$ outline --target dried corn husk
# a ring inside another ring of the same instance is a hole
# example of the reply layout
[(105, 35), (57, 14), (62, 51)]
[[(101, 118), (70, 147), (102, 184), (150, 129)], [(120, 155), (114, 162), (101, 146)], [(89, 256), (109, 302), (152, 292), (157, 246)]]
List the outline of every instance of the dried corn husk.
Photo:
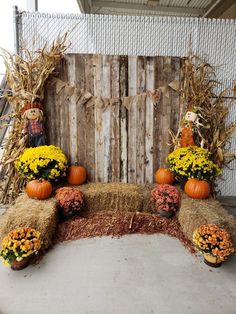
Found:
[(2, 179), (0, 198), (0, 202), (5, 204), (12, 202), (22, 189), (24, 184), (24, 180), (18, 177), (14, 167), (14, 160), (23, 152), (26, 147), (26, 139), (22, 133), (23, 119), (21, 113), (21, 109), (25, 103), (37, 100), (42, 101), (44, 94), (45, 83), (49, 76), (54, 70), (68, 46), (66, 43), (67, 38), (67, 34), (52, 43), (51, 47), (47, 47), (47, 43), (42, 49), (32, 53), (26, 50), (24, 53), (25, 59), (18, 55), (14, 55), (1, 48), (0, 54), (3, 58), (6, 68), (6, 74), (7, 84), (11, 91), (11, 95), (5, 94), (5, 96), (11, 107), (11, 112), (8, 117), (11, 118), (11, 125), (8, 137), (4, 147), (4, 153), (0, 164), (1, 166), (1, 175)]

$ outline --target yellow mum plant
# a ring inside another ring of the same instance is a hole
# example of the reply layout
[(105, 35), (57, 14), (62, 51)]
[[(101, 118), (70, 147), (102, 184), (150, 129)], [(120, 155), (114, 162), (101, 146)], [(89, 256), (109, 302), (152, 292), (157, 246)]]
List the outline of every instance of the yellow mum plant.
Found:
[(48, 179), (55, 180), (66, 175), (67, 163), (67, 159), (61, 149), (52, 145), (48, 146), (41, 146), (34, 148), (29, 148), (24, 151), (23, 154), (18, 157), (15, 162), (15, 166), (19, 174), (23, 177), (29, 180), (36, 179)]
[(34, 254), (38, 253), (41, 247), (40, 233), (34, 229), (30, 228), (19, 228), (12, 231), (5, 237), (2, 242), (2, 249), (0, 252), (0, 257), (2, 258), (3, 262), (6, 266), (10, 266), (12, 262), (16, 261), (20, 261), (24, 258), (26, 258)]
[(175, 177), (181, 180), (183, 179), (196, 178), (203, 180), (213, 181), (217, 176), (221, 174), (221, 171), (217, 165), (213, 163), (210, 158), (210, 154), (208, 150), (195, 146), (188, 147), (178, 148), (168, 155), (167, 160), (169, 165), (169, 169), (174, 173)]
[(193, 235), (193, 241), (197, 248), (204, 253), (208, 253), (211, 254), (216, 257), (220, 258), (220, 260), (224, 261), (228, 256), (234, 252), (234, 248), (233, 245), (230, 240), (230, 237), (227, 231), (218, 227), (217, 225), (211, 224), (205, 224), (207, 225), (202, 225), (196, 229)]

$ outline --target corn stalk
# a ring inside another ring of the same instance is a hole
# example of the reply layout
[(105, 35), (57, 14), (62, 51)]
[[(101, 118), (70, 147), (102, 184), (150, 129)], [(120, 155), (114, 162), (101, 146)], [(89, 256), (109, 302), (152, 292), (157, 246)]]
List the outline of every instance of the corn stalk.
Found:
[[(6, 69), (7, 84), (11, 92), (4, 94), (11, 107), (11, 112), (9, 115), (11, 122), (9, 134), (4, 149), (4, 153), (0, 163), (2, 180), (0, 195), (0, 202), (5, 204), (12, 203), (23, 187), (25, 183), (23, 179), (18, 176), (14, 167), (14, 162), (18, 156), (22, 154), (27, 145), (27, 138), (22, 134), (23, 118), (22, 120), (21, 109), (25, 103), (31, 103), (35, 101), (42, 101), (44, 96), (45, 83), (49, 76), (55, 69), (57, 65), (63, 56), (68, 46), (66, 43), (67, 37), (67, 33), (64, 36), (54, 41), (50, 47), (46, 44), (43, 48), (32, 53), (27, 50), (24, 51), (24, 58), (18, 55), (13, 55), (7, 51), (1, 48), (0, 53), (4, 61)], [(7, 120), (6, 116), (3, 120)]]

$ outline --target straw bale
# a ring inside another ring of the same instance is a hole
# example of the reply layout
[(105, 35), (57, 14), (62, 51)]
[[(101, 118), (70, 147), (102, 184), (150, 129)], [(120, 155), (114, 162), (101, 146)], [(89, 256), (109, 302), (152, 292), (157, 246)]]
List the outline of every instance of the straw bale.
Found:
[(85, 205), (85, 210), (90, 213), (94, 212), (103, 211), (146, 211), (153, 212), (153, 206), (155, 205), (150, 202), (150, 192), (153, 186), (154, 185), (144, 185), (144, 186), (132, 184), (120, 183), (89, 183), (84, 185), (76, 186), (84, 193)]
[(57, 223), (57, 210), (55, 198), (51, 198), (46, 200), (38, 200), (30, 199), (25, 193), (17, 198), (15, 204), (8, 209), (0, 218), (0, 241), (2, 241), (3, 237), (9, 233), (12, 230), (19, 227), (31, 227), (37, 229), (41, 233), (42, 245), (42, 249), (48, 249), (52, 244), (52, 239), (54, 235), (56, 229)]
[(223, 228), (228, 231), (231, 237), (232, 242), (236, 247), (236, 221), (234, 217), (227, 212), (221, 205), (218, 201), (212, 198), (204, 200), (193, 199), (189, 197), (185, 194), (182, 195), (181, 207), (178, 213), (178, 218), (181, 226), (184, 233), (188, 239), (192, 240), (192, 236), (195, 229), (202, 224), (206, 224), (210, 223), (215, 224)]

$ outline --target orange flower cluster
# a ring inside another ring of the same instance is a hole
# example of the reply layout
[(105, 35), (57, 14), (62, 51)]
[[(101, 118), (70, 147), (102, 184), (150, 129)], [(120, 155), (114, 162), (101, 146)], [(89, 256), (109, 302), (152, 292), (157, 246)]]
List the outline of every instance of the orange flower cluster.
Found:
[(205, 224), (207, 225), (202, 225), (196, 229), (193, 235), (193, 241), (198, 248), (200, 250), (205, 253), (209, 253), (223, 260), (227, 259), (228, 256), (234, 252), (234, 248), (230, 240), (230, 237), (227, 231), (218, 227), (217, 225), (211, 224)]
[(72, 211), (78, 211), (81, 209), (83, 202), (83, 194), (79, 189), (68, 187), (62, 187), (64, 188), (59, 188), (56, 192), (56, 199), (60, 207), (63, 208), (64, 212), (67, 213), (71, 212)]
[(15, 260), (20, 261), (24, 258), (28, 257), (33, 254), (38, 252), (40, 250), (41, 246), (40, 233), (34, 229), (30, 228), (19, 228), (12, 231), (6, 236), (4, 238), (2, 242), (2, 249), (0, 252), (0, 256), (3, 260), (3, 263), (8, 266)]

